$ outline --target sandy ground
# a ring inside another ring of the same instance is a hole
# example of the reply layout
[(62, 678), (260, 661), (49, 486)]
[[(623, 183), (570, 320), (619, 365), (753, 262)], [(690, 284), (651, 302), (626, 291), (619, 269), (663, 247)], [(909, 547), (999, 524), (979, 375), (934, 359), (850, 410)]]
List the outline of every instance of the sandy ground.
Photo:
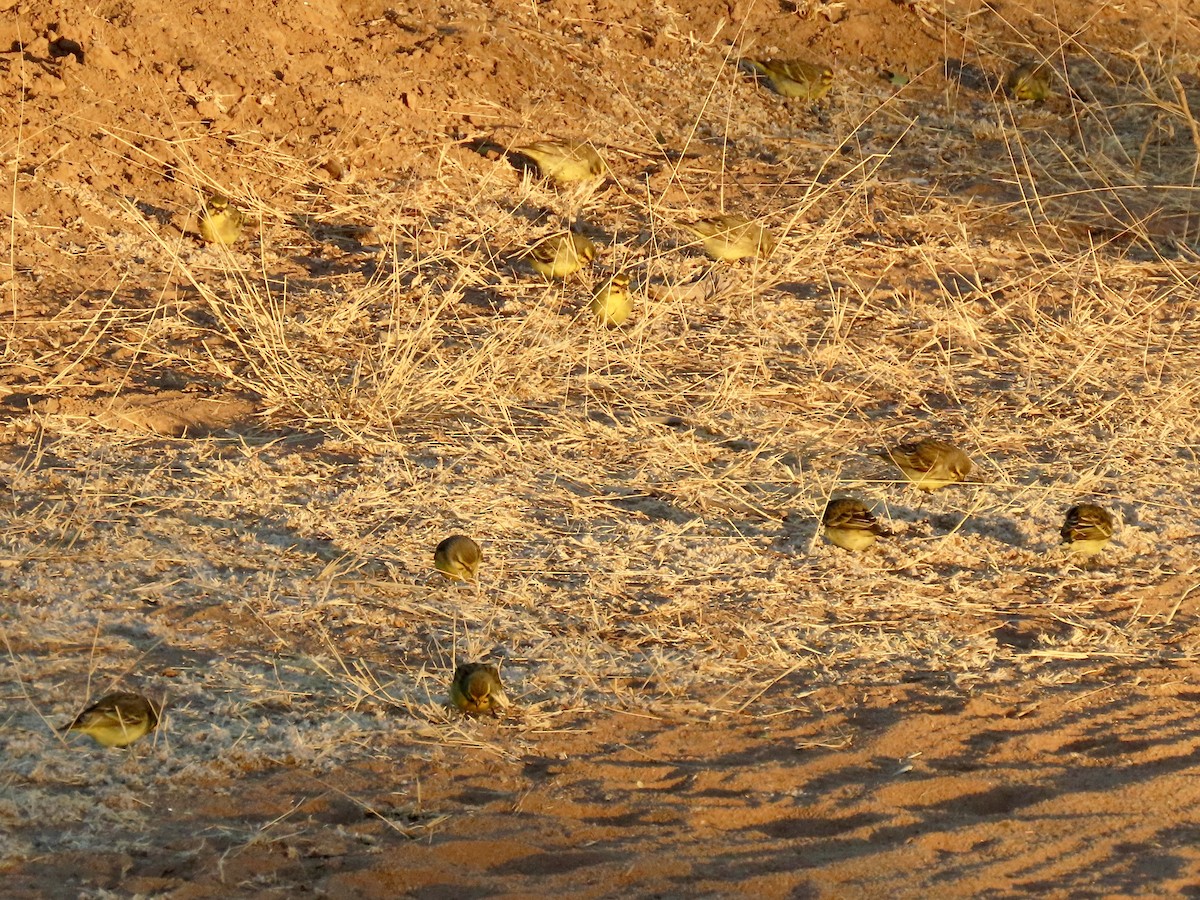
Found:
[[(3, 193), (0, 551), (5, 727), (0, 732), (0, 867), (6, 897), (409, 896), (1188, 896), (1200, 891), (1197, 742), (1200, 326), (1195, 202), (1200, 21), (1188, 6), (852, 2), (634, 4), (619, 0), (556, 3), (209, 2), (182, 7), (114, 0), (71, 11), (39, 0), (0, 0), (0, 165)], [(160, 729), (126, 752), (55, 733), (90, 699), (117, 688), (166, 702)], [(921, 495), (874, 453), (889, 442), (927, 435), (955, 439), (977, 463), (972, 483)], [(512, 163), (504, 148), (549, 136), (593, 139), (611, 170), (604, 183), (559, 190)], [(679, 225), (720, 209), (768, 223), (781, 242), (771, 259), (712, 265)], [(835, 87), (819, 104), (780, 99), (737, 68), (738, 54), (811, 58), (833, 66)], [(499, 662), (513, 707), (503, 718), (467, 719), (445, 704), (449, 673), (467, 658)], [(549, 285), (529, 273), (523, 248), (572, 222), (601, 248), (587, 276)], [(832, 494), (859, 495), (897, 533), (858, 555), (827, 545), (817, 519)], [(1117, 516), (1114, 542), (1086, 563), (1056, 548), (1064, 509), (1086, 498)], [(248, 213), (248, 233), (229, 250), (196, 240), (196, 209), (217, 190)], [(600, 328), (586, 311), (593, 280), (628, 270), (638, 301), (625, 327)], [(479, 584), (451, 585), (431, 570), (434, 544), (462, 531), (485, 548)], [(1045, 59), (1054, 73), (1049, 101), (1013, 104), (999, 88), (1016, 62)]]

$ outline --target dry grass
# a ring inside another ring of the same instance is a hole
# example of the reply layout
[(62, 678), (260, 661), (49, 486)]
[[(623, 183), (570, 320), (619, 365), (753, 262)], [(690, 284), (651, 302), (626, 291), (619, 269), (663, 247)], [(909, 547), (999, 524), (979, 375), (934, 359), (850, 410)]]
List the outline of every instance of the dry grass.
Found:
[[(191, 157), (192, 140), (136, 141), (144, 166), (174, 165), (179, 182), (232, 194), (259, 222), (255, 241), (224, 252), (169, 234), (129, 200), (114, 260), (137, 250), (146, 267), (131, 278), (106, 270), (54, 319), (14, 314), (7, 324), (8, 364), (39, 375), (50, 400), (10, 423), (0, 562), (7, 574), (5, 775), (28, 789), (6, 801), (3, 819), (55, 826), (87, 820), (80, 847), (137, 819), (137, 793), (165, 779), (289, 764), (320, 772), (347, 759), (448, 743), (510, 756), (542, 732), (578, 726), (578, 712), (616, 706), (684, 717), (773, 713), (804, 698), (772, 695), (778, 681), (800, 671), (809, 686), (933, 677), (939, 691), (1061, 685), (1151, 660), (1196, 658), (1191, 603), (1196, 554), (1198, 325), (1193, 225), (1163, 230), (1188, 205), (1196, 174), (1196, 123), (1174, 59), (1145, 52), (1106, 56), (1063, 35), (1075, 97), (1036, 109), (991, 100), (941, 105), (920, 90), (849, 77), (822, 113), (788, 110), (744, 83), (715, 42), (694, 38), (703, 65), (647, 68), (643, 87), (609, 83), (624, 116), (587, 124), (606, 144), (615, 179), (598, 190), (565, 195), (455, 144), (424, 148), (412, 174), (367, 184), (313, 183), (314, 162), (255, 136), (241, 140), (218, 166)], [(90, 371), (108, 395), (157, 385), (250, 399), (256, 418), (195, 439), (102, 429), (68, 402)], [(72, 801), (59, 788), (96, 780), (97, 754), (66, 745), (49, 728), (116, 684), (167, 695), (169, 717), (154, 739), (106, 775), (123, 790)], [(626, 328), (605, 331), (587, 316), (590, 280), (544, 285), (516, 257), (533, 240), (576, 219), (603, 247), (594, 276), (630, 269), (642, 295)], [(954, 437), (975, 456), (984, 482), (920, 497), (869, 453), (885, 442), (920, 434)], [(704, 260), (675, 222), (719, 208), (760, 216), (781, 240), (770, 261), (721, 267)], [(461, 720), (442, 701), (455, 660), (498, 659), (518, 711), (498, 725)], [(828, 547), (815, 529), (826, 498), (846, 489), (864, 495), (900, 534), (859, 557)], [(1120, 517), (1118, 538), (1097, 563), (1081, 568), (1053, 552), (1062, 511), (1082, 496), (1098, 497)], [(482, 584), (458, 588), (432, 576), (432, 546), (459, 530), (482, 541)], [(978, 55), (1024, 56), (953, 23), (955, 39)], [(653, 120), (667, 97), (679, 100), (666, 141), (677, 155), (656, 153)], [(33, 852), (26, 836), (8, 837), (5, 855)], [(531, 116), (511, 133), (538, 134)], [(255, 194), (269, 180), (282, 200)]]

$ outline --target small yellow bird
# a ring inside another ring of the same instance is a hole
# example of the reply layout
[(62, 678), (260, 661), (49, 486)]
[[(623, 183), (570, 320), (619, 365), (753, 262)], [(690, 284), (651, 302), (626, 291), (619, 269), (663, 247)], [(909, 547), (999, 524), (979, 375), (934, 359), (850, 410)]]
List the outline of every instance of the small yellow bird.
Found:
[(833, 81), (833, 72), (830, 67), (797, 59), (773, 59), (761, 61), (743, 57), (739, 62), (739, 67), (750, 71), (766, 82), (773, 91), (786, 98), (814, 101), (821, 99), (829, 92)]
[(1110, 512), (1095, 504), (1084, 503), (1072, 506), (1067, 512), (1061, 531), (1062, 543), (1066, 545), (1068, 552), (1089, 556), (1097, 553), (1105, 547), (1111, 538), (1114, 530), (1114, 519)]
[(963, 481), (972, 471), (973, 465), (968, 455), (947, 441), (924, 439), (913, 443), (904, 443), (881, 451), (878, 455), (894, 463), (918, 489), (929, 492), (947, 485)]
[(474, 540), (464, 535), (454, 535), (441, 541), (435, 549), (434, 560), (435, 568), (451, 580), (469, 581), (475, 578), (482, 556), (481, 548)]
[(590, 264), (596, 255), (595, 245), (586, 237), (573, 231), (551, 235), (541, 240), (528, 250), (526, 257), (534, 270), (548, 279), (565, 279), (579, 270), (583, 265)]
[(155, 729), (158, 725), (161, 708), (139, 694), (128, 692), (116, 692), (106, 695), (83, 711), (68, 725), (61, 727), (60, 732), (78, 731), (90, 736), (103, 746), (123, 748), (130, 745)]
[(1005, 86), (1010, 97), (1015, 100), (1041, 102), (1051, 97), (1051, 67), (1045, 63), (1025, 63), (1014, 68), (1008, 77)]
[(586, 142), (571, 142), (559, 140), (544, 140), (515, 148), (514, 152), (533, 161), (542, 177), (548, 178), (560, 186), (603, 176), (607, 171), (605, 163), (593, 146)]
[(200, 237), (207, 242), (228, 245), (233, 244), (243, 232), (244, 216), (227, 198), (219, 194), (214, 194), (208, 197), (200, 214), (199, 227)]
[(744, 258), (758, 256), (766, 259), (774, 250), (775, 240), (768, 230), (744, 217), (736, 214), (720, 214), (702, 218), (695, 223), (683, 225), (702, 240), (705, 251), (712, 259), (720, 261), (733, 261)]
[(471, 715), (476, 715), (490, 711), (496, 713), (510, 705), (502, 686), (498, 669), (495, 665), (480, 663), (467, 663), (457, 666), (451, 683), (449, 695), (452, 703), (458, 708)]
[(829, 501), (823, 514), (822, 521), (826, 538), (836, 546), (852, 551), (861, 551), (871, 546), (878, 536), (891, 536), (892, 532), (880, 525), (877, 519), (861, 501), (853, 498), (840, 498)]
[(602, 281), (595, 289), (591, 303), (591, 312), (598, 317), (602, 324), (612, 327), (620, 326), (627, 320), (632, 310), (632, 296), (629, 291), (630, 277), (624, 273), (618, 273)]

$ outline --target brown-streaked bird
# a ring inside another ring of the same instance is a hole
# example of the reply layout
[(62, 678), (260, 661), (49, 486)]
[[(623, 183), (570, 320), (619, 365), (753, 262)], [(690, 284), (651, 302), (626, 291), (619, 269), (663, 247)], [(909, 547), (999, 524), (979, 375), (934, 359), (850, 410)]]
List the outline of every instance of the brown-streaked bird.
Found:
[(627, 320), (632, 310), (632, 296), (629, 289), (630, 279), (628, 274), (618, 273), (602, 281), (595, 289), (590, 306), (592, 313), (599, 318), (602, 324), (612, 327), (620, 326)]
[(733, 261), (744, 258), (757, 256), (766, 259), (775, 248), (775, 240), (767, 229), (740, 215), (734, 214), (719, 214), (699, 219), (696, 223), (684, 223), (684, 227), (701, 239), (706, 253), (716, 261)]
[(881, 525), (865, 504), (854, 498), (847, 497), (830, 500), (821, 518), (826, 538), (836, 546), (852, 551), (861, 551), (871, 546), (879, 536), (891, 536), (892, 532)]
[(482, 556), (481, 548), (473, 539), (464, 535), (454, 535), (441, 541), (435, 549), (434, 564), (436, 569), (452, 580), (470, 581), (475, 578)]
[(1073, 506), (1068, 510), (1060, 532), (1063, 543), (1069, 552), (1089, 556), (1100, 552), (1107, 544), (1112, 536), (1114, 528), (1114, 519), (1110, 512), (1097, 505), (1089, 503), (1082, 503)]
[(929, 492), (947, 485), (963, 481), (971, 472), (973, 465), (968, 455), (949, 442), (931, 439), (924, 439), (916, 442), (900, 444), (878, 452), (881, 457), (894, 463), (918, 489)]
[(479, 663), (467, 663), (457, 666), (451, 683), (449, 695), (452, 703), (458, 708), (469, 714), (476, 715), (489, 711), (496, 713), (508, 706), (509, 702), (503, 689), (497, 667), (491, 664)]
[(750, 71), (766, 83), (776, 93), (786, 98), (815, 101), (825, 96), (833, 84), (833, 70), (828, 66), (797, 59), (771, 59), (761, 61), (743, 57), (739, 62), (740, 67)]
[(158, 725), (161, 709), (142, 695), (130, 692), (115, 692), (106, 695), (83, 711), (69, 724), (59, 729), (64, 733), (76, 731), (89, 735), (103, 746), (125, 748), (155, 729)]
[(242, 233), (244, 216), (224, 195), (214, 194), (207, 198), (200, 214), (199, 225), (199, 235), (204, 241), (226, 245), (232, 245)]
[(528, 250), (526, 257), (535, 271), (549, 279), (564, 279), (572, 275), (585, 265), (590, 264), (596, 255), (595, 245), (586, 237), (573, 231), (553, 234), (536, 243)]
[(1014, 68), (1006, 80), (1005, 89), (1013, 100), (1041, 102), (1051, 97), (1051, 67), (1045, 63), (1024, 63)]
[(603, 176), (606, 171), (606, 165), (594, 146), (587, 142), (575, 142), (551, 139), (539, 141), (515, 148), (514, 152), (533, 161), (542, 177), (548, 178), (559, 186)]

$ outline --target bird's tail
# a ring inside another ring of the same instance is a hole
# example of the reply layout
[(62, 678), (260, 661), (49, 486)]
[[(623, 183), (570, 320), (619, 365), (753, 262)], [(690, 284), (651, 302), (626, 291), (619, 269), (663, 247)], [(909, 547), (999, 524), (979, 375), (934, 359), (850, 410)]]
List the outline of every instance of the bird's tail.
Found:
[(767, 68), (761, 63), (753, 59), (746, 57), (742, 57), (737, 59), (737, 65), (738, 69), (752, 75), (767, 75)]

